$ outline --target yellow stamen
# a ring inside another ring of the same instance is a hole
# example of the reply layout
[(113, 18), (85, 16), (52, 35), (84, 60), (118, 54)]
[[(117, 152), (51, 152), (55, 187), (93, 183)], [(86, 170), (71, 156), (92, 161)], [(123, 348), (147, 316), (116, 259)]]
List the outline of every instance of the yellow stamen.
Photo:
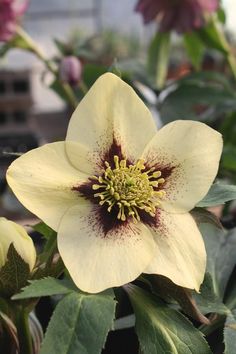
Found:
[(127, 160), (119, 160), (119, 158), (116, 154), (114, 157), (114, 162), (115, 168), (111, 168), (110, 164), (105, 160), (105, 166), (106, 168), (101, 176), (95, 176), (91, 177), (97, 182), (92, 185), (92, 189), (95, 191), (100, 190), (100, 192), (94, 194), (94, 198), (100, 198), (99, 205), (109, 204), (107, 210), (109, 213), (115, 205), (118, 207), (117, 219), (124, 221), (130, 216), (136, 222), (140, 220), (139, 210), (143, 210), (151, 216), (155, 216), (156, 209), (160, 204), (160, 200), (165, 197), (165, 190), (156, 190), (159, 186), (165, 182), (165, 178), (161, 178), (161, 171), (155, 170), (155, 166), (146, 171), (145, 170), (144, 160), (137, 160), (136, 164), (127, 166)]

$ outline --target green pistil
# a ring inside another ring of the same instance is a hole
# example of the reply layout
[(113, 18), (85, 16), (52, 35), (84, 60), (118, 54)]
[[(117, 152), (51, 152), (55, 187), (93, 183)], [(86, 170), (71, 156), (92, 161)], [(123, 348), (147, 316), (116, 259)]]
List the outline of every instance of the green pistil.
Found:
[(145, 170), (144, 161), (140, 159), (136, 164), (127, 166), (126, 160), (119, 161), (119, 157), (115, 155), (114, 158), (115, 167), (113, 170), (107, 160), (105, 163), (106, 168), (102, 176), (95, 176), (91, 177), (98, 183), (93, 184), (92, 187), (94, 191), (99, 190), (99, 192), (94, 194), (94, 198), (100, 198), (99, 204), (101, 205), (108, 204), (108, 213), (112, 210), (113, 206), (118, 206), (119, 210), (117, 216), (118, 219), (124, 221), (131, 215), (135, 221), (140, 221), (139, 210), (143, 210), (154, 218), (156, 209), (160, 204), (160, 200), (165, 196), (165, 190), (159, 190), (157, 191), (153, 189), (165, 182), (164, 178), (161, 178), (161, 171), (156, 171), (154, 167), (153, 167), (147, 171), (143, 172)]

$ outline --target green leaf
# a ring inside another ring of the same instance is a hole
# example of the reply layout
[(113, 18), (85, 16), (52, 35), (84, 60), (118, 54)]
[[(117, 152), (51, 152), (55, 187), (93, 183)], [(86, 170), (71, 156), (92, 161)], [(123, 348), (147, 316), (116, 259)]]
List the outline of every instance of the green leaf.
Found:
[(28, 263), (25, 262), (17, 252), (12, 243), (8, 249), (7, 260), (4, 266), (0, 270), (0, 293), (5, 296), (10, 296), (18, 292), (24, 286), (25, 286), (30, 276), (30, 271)]
[(49, 296), (61, 294), (66, 294), (76, 290), (76, 288), (74, 284), (66, 279), (64, 280), (60, 280), (50, 277), (49, 277), (38, 280), (29, 281), (31, 285), (24, 287), (20, 293), (13, 296), (12, 299), (15, 300), (31, 298), (39, 297), (44, 296)]
[(33, 274), (32, 275), (31, 279), (33, 280), (37, 280), (48, 277), (52, 277), (57, 278), (62, 274), (65, 269), (64, 263), (63, 262), (60, 256), (57, 253), (54, 258), (50, 264), (45, 263), (37, 268)]
[(9, 307), (9, 302), (5, 300), (7, 299), (2, 298), (0, 298), (0, 312), (4, 313), (9, 316), (10, 316), (11, 312), (10, 309), (11, 311), (10, 305)]
[(169, 279), (163, 276), (157, 275), (149, 275), (148, 278), (150, 281), (153, 292), (162, 298), (167, 302), (171, 302), (173, 299), (178, 302), (183, 312), (192, 318), (204, 324), (209, 324), (209, 320), (200, 312), (190, 290), (176, 285)]
[(229, 231), (225, 236), (224, 242), (222, 244), (216, 261), (216, 265), (217, 275), (219, 286), (219, 291), (222, 296), (224, 295), (228, 280), (229, 280), (230, 275), (231, 275), (236, 263), (236, 228), (234, 228)]
[(134, 327), (135, 323), (135, 318), (134, 314), (133, 314), (120, 318), (116, 319), (114, 323), (114, 330), (120, 330), (122, 329)]
[(212, 285), (214, 293), (218, 296), (220, 295), (219, 292), (219, 286), (216, 266), (218, 254), (220, 253), (221, 244), (223, 243), (225, 238), (225, 234), (226, 234), (224, 230), (221, 230), (210, 224), (205, 223), (199, 225), (199, 229), (203, 237), (206, 249), (207, 255), (207, 270), (210, 274), (212, 278)]
[(75, 293), (68, 294), (65, 298), (60, 301), (55, 310), (50, 321), (42, 347), (40, 354), (100, 354), (105, 343), (108, 332), (112, 329), (115, 310), (115, 306), (114, 295), (112, 291), (108, 291), (94, 295)]
[(230, 114), (229, 114), (225, 117), (224, 118), (219, 128), (219, 130), (222, 134), (224, 138), (224, 147), (227, 145), (231, 145), (234, 150), (236, 150), (236, 127), (235, 123), (236, 119), (236, 111), (235, 111)]
[(217, 12), (217, 16), (219, 21), (224, 24), (226, 23), (226, 15), (224, 9), (221, 7), (220, 7)]
[[(223, 150), (221, 161), (221, 165), (223, 169), (226, 169), (233, 172), (233, 176), (235, 181), (236, 163), (236, 142), (235, 145), (231, 144), (225, 144)], [(233, 130), (233, 127), (230, 129)], [(236, 137), (236, 134), (235, 135)]]
[(179, 83), (190, 83), (202, 86), (210, 84), (214, 86), (215, 87), (223, 88), (228, 91), (228, 92), (233, 94), (233, 90), (234, 90), (230, 83), (228, 79), (228, 77), (221, 73), (213, 71), (202, 71), (200, 72), (195, 72), (183, 77), (179, 81)]
[(232, 144), (236, 143), (236, 136), (235, 138), (236, 131), (236, 127), (234, 123), (235, 123), (236, 117), (236, 112), (232, 112), (234, 113), (230, 114), (226, 117), (225, 117), (220, 126), (220, 132), (224, 135), (224, 139), (225, 139), (227, 143), (232, 143)]
[(190, 59), (192, 64), (196, 70), (200, 70), (203, 57), (204, 53), (204, 47), (196, 32), (188, 32), (184, 34), (184, 42), (185, 46), (188, 56)]
[(14, 37), (7, 42), (0, 46), (0, 57), (4, 57), (10, 49), (14, 48), (18, 48), (31, 51), (32, 49), (30, 44), (22, 37), (18, 34), (17, 33)]
[(197, 207), (190, 211), (192, 216), (198, 225), (199, 224), (204, 223), (208, 223), (213, 225), (221, 229), (222, 228), (222, 224), (221, 224), (219, 219), (214, 214), (207, 210), (203, 208), (199, 208)]
[(236, 283), (235, 281), (232, 285), (231, 289), (228, 291), (227, 292), (225, 300), (225, 302), (227, 306), (230, 310), (232, 310), (236, 308)]
[(53, 258), (54, 255), (57, 251), (57, 233), (48, 226), (42, 222), (34, 226), (34, 230), (37, 231), (43, 235), (46, 239), (46, 243), (44, 244), (43, 251), (39, 256), (40, 263), (42, 263), (45, 261), (47, 261), (47, 263), (50, 263)]
[(229, 309), (223, 304), (222, 299), (221, 299), (215, 294), (215, 290), (213, 286), (213, 281), (211, 275), (207, 272), (205, 275), (204, 281), (202, 285), (201, 284), (200, 292), (199, 294), (195, 293), (194, 297), (200, 310), (205, 314), (212, 313), (225, 314), (229, 313)]
[(154, 76), (155, 78), (156, 87), (160, 89), (164, 86), (167, 74), (169, 61), (170, 41), (170, 33), (168, 32), (162, 33), (164, 32), (157, 32), (152, 41), (149, 48), (148, 57), (148, 70), (151, 76)]
[(68, 55), (72, 55), (73, 53), (73, 49), (71, 45), (67, 43), (65, 43), (62, 41), (58, 39), (54, 38), (53, 40), (57, 48), (61, 55), (62, 54), (64, 56)]
[(207, 271), (211, 274), (212, 280), (212, 284), (215, 294), (222, 300), (224, 296), (225, 291), (227, 284), (236, 262), (235, 253), (236, 255), (236, 229), (233, 229), (228, 232), (222, 229), (217, 228), (210, 224), (200, 224), (199, 227), (201, 233), (204, 239), (205, 244), (207, 253)]
[(126, 288), (134, 310), (136, 318), (136, 330), (140, 343), (142, 354), (165, 354), (169, 353), (182, 354), (209, 354), (211, 351), (208, 345), (199, 331), (179, 312), (170, 308), (161, 301), (145, 291), (133, 285), (126, 286)]
[(83, 80), (85, 84), (89, 89), (100, 76), (108, 71), (108, 68), (105, 66), (93, 64), (87, 63), (89, 64), (85, 64), (83, 68)]
[(234, 77), (236, 76), (236, 63), (234, 54), (224, 34), (223, 28), (221, 27), (219, 22), (215, 16), (211, 16), (211, 18), (207, 26), (203, 28), (198, 31), (199, 36), (205, 44), (206, 45), (210, 47), (218, 50), (223, 54), (224, 54), (226, 58)]
[(207, 207), (222, 204), (228, 201), (235, 200), (236, 198), (236, 186), (232, 185), (225, 185), (220, 183), (216, 183), (211, 186), (211, 187), (209, 191), (205, 197), (197, 204), (197, 207)]
[(226, 320), (224, 332), (225, 354), (235, 354), (236, 352), (236, 312), (234, 311), (233, 313), (228, 315)]
[(68, 102), (68, 98), (62, 85), (62, 82), (58, 79), (57, 78), (53, 80), (49, 86), (49, 88), (56, 92), (62, 100), (66, 102), (67, 104)]
[(11, 48), (12, 48), (9, 42), (7, 42), (5, 43), (0, 45), (0, 58), (4, 57)]
[(213, 20), (208, 23), (208, 25), (202, 28), (196, 32), (202, 41), (207, 47), (215, 49), (226, 55), (228, 54), (228, 48), (226, 45), (225, 41), (221, 35), (220, 37), (220, 31), (222, 30), (218, 30), (214, 21), (215, 20)]
[(38, 224), (31, 226), (33, 229), (35, 231), (41, 234), (44, 238), (48, 239), (52, 237), (56, 237), (56, 232), (43, 222), (39, 222)]
[(236, 98), (233, 92), (230, 91), (218, 83), (208, 82), (205, 80), (185, 80), (178, 82), (177, 86), (170, 87), (169, 91), (164, 100), (160, 102), (160, 108), (159, 106), (162, 121), (166, 124), (174, 120), (181, 119), (186, 119), (208, 121), (214, 120), (219, 113), (235, 110), (236, 104)]

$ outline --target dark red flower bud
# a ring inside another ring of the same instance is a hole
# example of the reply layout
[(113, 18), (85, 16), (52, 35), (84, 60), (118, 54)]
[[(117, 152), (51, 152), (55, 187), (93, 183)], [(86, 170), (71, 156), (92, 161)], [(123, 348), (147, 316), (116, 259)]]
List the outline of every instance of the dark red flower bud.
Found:
[(70, 56), (64, 57), (61, 62), (59, 70), (60, 79), (64, 82), (66, 82), (73, 86), (79, 83), (81, 78), (82, 70), (82, 65), (80, 60), (75, 56)]

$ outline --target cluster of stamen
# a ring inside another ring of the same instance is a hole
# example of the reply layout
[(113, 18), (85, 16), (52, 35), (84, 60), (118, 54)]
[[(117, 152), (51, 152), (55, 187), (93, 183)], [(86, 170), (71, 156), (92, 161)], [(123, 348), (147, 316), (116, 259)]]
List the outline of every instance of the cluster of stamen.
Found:
[(156, 209), (160, 204), (161, 199), (165, 196), (165, 191), (157, 188), (166, 181), (161, 176), (161, 172), (156, 170), (155, 167), (150, 168), (149, 170), (145, 171), (146, 168), (142, 159), (138, 160), (136, 164), (127, 166), (127, 160), (119, 160), (119, 156), (114, 155), (114, 163), (115, 167), (111, 168), (110, 164), (106, 161), (105, 164), (106, 168), (104, 171), (102, 176), (94, 176), (91, 178), (97, 181), (92, 186), (93, 190), (98, 192), (94, 194), (94, 198), (100, 198), (99, 204), (102, 205), (106, 204), (109, 205), (107, 209), (109, 213), (115, 205), (118, 207), (117, 219), (124, 221), (131, 215), (135, 221), (140, 221), (139, 210), (144, 211), (153, 217), (156, 215)]

